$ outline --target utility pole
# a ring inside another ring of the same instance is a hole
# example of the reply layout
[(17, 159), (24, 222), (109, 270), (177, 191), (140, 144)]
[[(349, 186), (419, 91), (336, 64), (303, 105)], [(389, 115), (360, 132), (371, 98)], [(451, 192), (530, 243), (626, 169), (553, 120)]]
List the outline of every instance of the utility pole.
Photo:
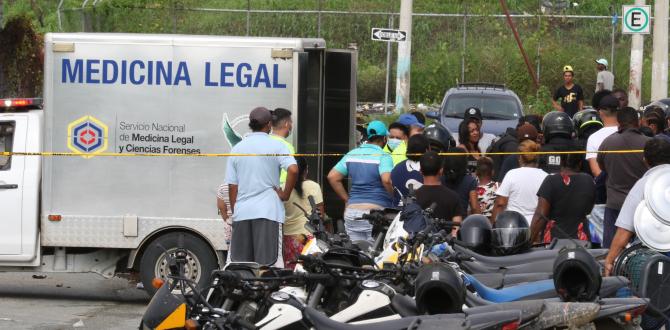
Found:
[(667, 98), (668, 80), (668, 20), (669, 8), (668, 0), (655, 0), (654, 11), (653, 42), (652, 66), (651, 101)]
[[(387, 114), (389, 113), (388, 106), (390, 78), (391, 56), (391, 41), (387, 41), (387, 48), (386, 71), (385, 89), (384, 108), (384, 113)], [(390, 15), (388, 19), (388, 28), (393, 30), (393, 15)]]
[(532, 80), (536, 91), (540, 88), (538, 78), (535, 73), (521, 41), (520, 37), (518, 33), (511, 17), (505, 0), (500, 0), (500, 4), (507, 19), (507, 21), (512, 31), (518, 47), (520, 51), (526, 65), (529, 74)]
[[(643, 45), (644, 38), (642, 34), (633, 34), (632, 36), (630, 60), (628, 96), (629, 100), (629, 106), (637, 110), (640, 106), (641, 102), (641, 85), (643, 69)], [(645, 5), (645, 0), (635, 0), (635, 5)]]
[(410, 76), (411, 54), (412, 30), (412, 12), (413, 0), (401, 0), (400, 16), (399, 29), (408, 32), (405, 41), (399, 42), (398, 48), (397, 71), (396, 94), (396, 104), (395, 113), (401, 113), (409, 110), (410, 92)]

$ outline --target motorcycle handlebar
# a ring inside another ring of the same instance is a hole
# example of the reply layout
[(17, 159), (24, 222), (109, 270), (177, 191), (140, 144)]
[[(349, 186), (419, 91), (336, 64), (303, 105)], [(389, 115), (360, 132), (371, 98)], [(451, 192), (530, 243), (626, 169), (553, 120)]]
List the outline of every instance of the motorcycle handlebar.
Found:
[(332, 279), (332, 275), (328, 274), (318, 274), (308, 273), (304, 276), (306, 280), (313, 281), (326, 281)]

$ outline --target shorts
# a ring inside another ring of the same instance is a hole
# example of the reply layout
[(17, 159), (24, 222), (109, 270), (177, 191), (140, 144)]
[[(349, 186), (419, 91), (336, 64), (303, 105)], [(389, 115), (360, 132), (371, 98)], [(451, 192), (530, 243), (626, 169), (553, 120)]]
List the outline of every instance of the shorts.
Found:
[(248, 220), (234, 221), (232, 227), (232, 235), (231, 242), (229, 247), (227, 263), (236, 262), (255, 262), (261, 265), (283, 268), (284, 266), (282, 247), (282, 224), (278, 222), (265, 219), (252, 219)]

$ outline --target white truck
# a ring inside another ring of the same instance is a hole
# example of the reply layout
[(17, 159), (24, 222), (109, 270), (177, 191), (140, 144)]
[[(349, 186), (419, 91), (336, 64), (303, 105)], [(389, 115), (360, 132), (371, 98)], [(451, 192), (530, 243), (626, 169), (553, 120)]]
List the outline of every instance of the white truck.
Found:
[[(353, 144), (356, 89), (356, 50), (327, 50), (323, 39), (301, 39), (129, 34), (53, 33), (45, 35), (43, 107), (34, 106), (37, 100), (0, 99), (0, 152), (6, 152), (0, 159), (0, 271), (51, 272), (93, 272), (109, 277), (120, 271), (138, 271), (145, 288), (151, 289), (151, 279), (166, 275), (166, 255), (182, 243), (189, 252), (187, 275), (202, 285), (212, 270), (223, 265), (227, 243), (224, 238), (223, 223), (216, 207), (216, 192), (224, 177), (226, 157), (187, 156), (189, 154), (225, 154), (248, 130), (248, 112), (256, 106), (292, 109), (294, 122), (292, 141), (301, 153), (346, 152)], [(337, 159), (309, 157), (312, 178), (321, 182)], [(336, 198), (326, 189), (326, 202)]]

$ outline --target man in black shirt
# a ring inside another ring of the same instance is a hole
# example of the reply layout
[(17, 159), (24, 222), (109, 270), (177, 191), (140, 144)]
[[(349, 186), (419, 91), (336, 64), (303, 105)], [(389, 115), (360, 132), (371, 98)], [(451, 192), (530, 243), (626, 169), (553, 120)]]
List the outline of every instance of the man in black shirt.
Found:
[[(537, 193), (538, 199), (538, 205), (532, 220), (531, 229), (532, 242), (537, 243), (545, 241), (551, 238), (572, 238), (589, 240), (589, 224), (585, 216), (591, 212), (594, 205), (595, 185), (591, 176), (580, 171), (583, 156), (579, 154), (568, 154), (564, 161), (560, 174), (548, 175), (541, 185)], [(547, 219), (552, 223), (547, 226)]]
[(579, 149), (574, 139), (575, 131), (573, 123), (570, 117), (564, 112), (553, 111), (545, 115), (542, 123), (542, 127), (544, 142), (540, 150), (544, 152), (556, 152), (558, 153), (544, 154), (539, 156), (539, 168), (550, 174), (554, 174), (561, 171), (561, 167), (567, 155), (560, 152), (573, 151)]
[[(596, 158), (600, 168), (607, 173), (606, 187), (607, 197), (604, 216), (603, 237), (603, 248), (609, 248), (616, 231), (615, 223), (626, 197), (633, 186), (644, 174), (648, 170), (641, 153), (599, 153)], [(600, 146), (599, 151), (634, 150), (644, 149), (645, 144), (650, 138), (643, 135), (639, 130), (639, 122), (636, 109), (628, 107), (617, 110), (617, 118), (619, 131), (608, 136)]]
[[(566, 64), (563, 71), (564, 85), (557, 89), (552, 100), (552, 105), (557, 111), (566, 112), (571, 117), (573, 117), (575, 113), (582, 110), (583, 106), (584, 95), (581, 86), (573, 82), (574, 74), (572, 67)], [(560, 104), (556, 102), (560, 100)]]
[(438, 154), (432, 151), (428, 151), (420, 158), (420, 166), (423, 177), (423, 186), (415, 191), (417, 203), (424, 209), (428, 207), (433, 203), (437, 203), (433, 214), (436, 218), (458, 222), (462, 220), (461, 214), (463, 213), (459, 200), (459, 196), (452, 190), (442, 185), (441, 178), (443, 173), (442, 164), (442, 160)]

